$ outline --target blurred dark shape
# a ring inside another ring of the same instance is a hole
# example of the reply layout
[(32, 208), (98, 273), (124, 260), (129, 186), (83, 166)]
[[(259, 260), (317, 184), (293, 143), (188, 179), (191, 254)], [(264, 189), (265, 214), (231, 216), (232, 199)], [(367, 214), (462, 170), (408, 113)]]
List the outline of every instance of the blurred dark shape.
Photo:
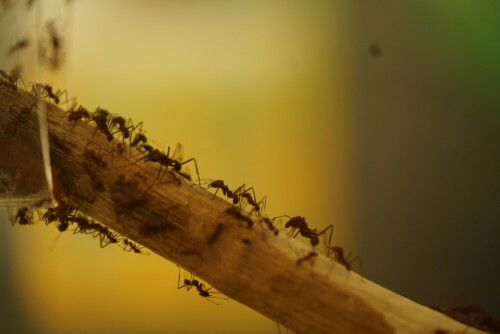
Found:
[(28, 38), (24, 38), (15, 43), (7, 52), (8, 55), (10, 55), (16, 52), (26, 48), (29, 46), (29, 40)]
[(371, 44), (369, 48), (369, 52), (370, 56), (374, 58), (378, 58), (381, 54), (381, 49), (380, 45), (374, 43), (372, 44)]
[(473, 327), (493, 333), (500, 333), (500, 320), (494, 318), (478, 305), (468, 304), (464, 300), (450, 303), (450, 305), (443, 307), (436, 305), (429, 307), (444, 314), (456, 320)]

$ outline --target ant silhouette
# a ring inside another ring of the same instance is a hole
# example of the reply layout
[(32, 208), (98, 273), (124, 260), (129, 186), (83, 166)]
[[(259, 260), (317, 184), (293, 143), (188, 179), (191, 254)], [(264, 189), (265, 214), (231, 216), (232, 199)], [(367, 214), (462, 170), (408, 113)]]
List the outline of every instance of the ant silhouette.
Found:
[(136, 135), (133, 140), (130, 144), (130, 147), (134, 147), (138, 146), (142, 141), (143, 145), (147, 143), (147, 138), (144, 134), (140, 133)]
[(123, 249), (129, 252), (132, 251), (137, 254), (142, 253), (143, 253), (142, 249), (143, 247), (136, 244), (125, 238), (123, 241), (124, 246)]
[(33, 223), (32, 215), (32, 211), (28, 208), (26, 207), (22, 207), (21, 209), (20, 207), (14, 217), (11, 217), (11, 224), (14, 225), (15, 223), (19, 223), (21, 225), (28, 225)]
[(9, 76), (5, 71), (1, 70), (0, 71), (0, 75), (2, 78), (2, 80), (0, 80), (0, 85), (2, 85), (14, 91), (17, 91), (17, 81), (20, 80), (22, 81), (24, 86), (24, 82), (20, 74), (20, 69), (18, 68), (14, 68)]
[[(254, 211), (261, 215), (265, 209), (266, 205), (266, 199), (265, 195), (259, 202), (256, 201), (256, 197), (255, 192), (253, 187), (249, 187), (251, 188), (246, 189), (242, 192), (240, 196), (242, 196), (247, 202), (249, 204), (252, 206)], [(253, 196), (249, 193), (251, 189)], [(261, 207), (262, 204), (262, 209)]]
[(101, 109), (99, 106), (96, 111), (92, 116), (92, 120), (96, 123), (97, 127), (92, 137), (91, 142), (92, 142), (97, 131), (98, 130), (102, 132), (106, 137), (107, 141), (112, 141), (114, 137), (113, 136), (113, 135), (110, 131), (110, 120), (108, 120), (108, 116), (110, 116), (109, 112), (107, 110)]
[(49, 133), (49, 139), (50, 143), (60, 150), (67, 154), (69, 154), (71, 153), (71, 149), (65, 145), (65, 144), (62, 139), (61, 139), (56, 135), (53, 133)]
[(10, 106), (9, 112), (14, 118), (13, 120), (8, 123), (4, 126), (4, 132), (7, 136), (14, 137), (17, 132), (17, 130), (20, 125), (29, 121), (31, 112), (36, 105), (34, 102), (30, 108), (26, 107), (20, 108), (22, 109), (18, 112), (16, 111), (13, 106)]
[(73, 108), (72, 108), (68, 110), (69, 114), (67, 119), (70, 123), (72, 121), (76, 123), (79, 120), (87, 119), (91, 119), (90, 112), (87, 110), (82, 106), (81, 106), (77, 109), (79, 110), (73, 110)]
[[(201, 179), (199, 173), (197, 164), (195, 158), (192, 158), (182, 162), (170, 157), (170, 146), (168, 146), (167, 154), (162, 153), (160, 150), (156, 149), (149, 145), (143, 145), (142, 147), (147, 153), (142, 157), (134, 162), (134, 164), (142, 160), (156, 162), (160, 164), (160, 168), (157, 177), (159, 177), (163, 166), (167, 168), (170, 167), (178, 174), (189, 180), (191, 180), (190, 176), (181, 172), (182, 166), (189, 162), (193, 161), (195, 165), (199, 185), (201, 188)], [(174, 151), (177, 151), (181, 147), (179, 143)]]
[(52, 87), (51, 86), (39, 83), (33, 83), (31, 93), (36, 97), (41, 96), (44, 91), (45, 91), (46, 95), (49, 99), (49, 100), (53, 100), (56, 104), (59, 104), (60, 100), (59, 96), (66, 92), (67, 94), (66, 90), (62, 91), (58, 90), (55, 94)]
[(315, 229), (310, 229), (306, 221), (305, 222), (305, 217), (297, 216), (291, 218), (287, 215), (284, 215), (273, 218), (273, 220), (282, 217), (288, 217), (289, 221), (285, 225), (286, 228), (292, 227), (291, 237), (295, 238), (299, 233), (304, 237), (309, 239), (312, 246), (314, 247), (319, 244), (319, 237), (324, 234), (329, 230), (330, 230), (329, 236), (327, 240), (328, 240), (326, 244), (327, 249), (330, 247), (333, 230), (333, 225), (331, 224), (327, 226), (324, 230), (318, 233)]
[(213, 287), (211, 287), (207, 289), (204, 288), (204, 284), (199, 282), (198, 280), (194, 279), (193, 275), (191, 275), (191, 279), (184, 279), (183, 281), (184, 285), (180, 285), (180, 269), (179, 267), (178, 282), (178, 289), (181, 289), (185, 287), (188, 292), (193, 286), (197, 290), (199, 295), (205, 298), (209, 301), (217, 305), (221, 305), (220, 304), (208, 298), (212, 298), (225, 299), (223, 298), (219, 298), (213, 295), (216, 292), (211, 292), (209, 291), (213, 289)]
[(208, 185), (208, 188), (216, 188), (216, 191), (213, 198), (216, 196), (219, 190), (222, 190), (223, 194), (227, 197), (232, 199), (232, 203), (236, 206), (240, 202), (240, 198), (241, 194), (240, 194), (244, 188), (244, 185), (241, 186), (234, 191), (231, 191), (227, 185), (226, 186), (223, 180), (215, 180)]
[(336, 261), (340, 263), (342, 265), (349, 271), (351, 270), (352, 264), (355, 260), (359, 260), (359, 256), (355, 257), (356, 258), (348, 259), (352, 256), (350, 255), (352, 254), (344, 255), (344, 251), (342, 247), (338, 246), (335, 246), (330, 248), (329, 252), (327, 252), (327, 256), (330, 257), (330, 251), (333, 252), (332, 256), (331, 258)]
[(104, 168), (107, 167), (107, 162), (103, 160), (101, 156), (97, 154), (94, 150), (85, 149), (84, 154), (84, 155), (88, 162), (92, 162), (99, 166), (100, 167)]

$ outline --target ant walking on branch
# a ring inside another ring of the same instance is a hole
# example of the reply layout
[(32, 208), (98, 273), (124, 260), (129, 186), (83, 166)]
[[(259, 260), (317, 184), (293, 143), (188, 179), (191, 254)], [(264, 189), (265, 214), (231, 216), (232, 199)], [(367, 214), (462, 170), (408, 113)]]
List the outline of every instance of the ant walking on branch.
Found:
[[(344, 253), (344, 249), (339, 246), (335, 246), (328, 249), (330, 250), (327, 252), (327, 256), (331, 258), (336, 261), (342, 265), (349, 271), (350, 271), (352, 267), (352, 263), (357, 260), (360, 260), (359, 256), (350, 259), (351, 255), (350, 253), (346, 255)], [(332, 254), (329, 253), (332, 252)]]
[(108, 111), (100, 108), (99, 106), (96, 111), (92, 116), (92, 121), (94, 121), (95, 122), (97, 127), (94, 133), (90, 142), (92, 142), (97, 131), (98, 130), (102, 132), (106, 137), (107, 141), (112, 141), (113, 139), (113, 135), (110, 130), (110, 121), (108, 118), (109, 114), (110, 115)]
[(191, 275), (191, 279), (184, 279), (183, 281), (184, 285), (180, 285), (180, 269), (179, 267), (178, 282), (178, 289), (183, 289), (185, 286), (187, 291), (194, 287), (198, 291), (199, 295), (205, 298), (209, 301), (217, 305), (221, 305), (219, 303), (213, 302), (215, 301), (208, 299), (210, 298), (214, 298), (223, 299), (225, 298), (219, 298), (213, 295), (217, 292), (211, 292), (209, 291), (213, 289), (213, 287), (207, 288), (209, 289), (204, 288), (204, 284), (199, 282), (198, 280), (194, 279), (193, 275)]
[(30, 119), (30, 115), (33, 109), (36, 105), (34, 102), (30, 108), (26, 107), (20, 108), (22, 109), (18, 112), (16, 111), (13, 106), (10, 106), (9, 112), (14, 118), (11, 122), (7, 123), (4, 127), (4, 132), (7, 136), (14, 137), (16, 133), (18, 128), (20, 125), (25, 123)]
[[(181, 172), (182, 166), (192, 161), (194, 162), (198, 178), (198, 182), (201, 188), (201, 179), (199, 173), (197, 164), (195, 158), (192, 158), (182, 162), (171, 157), (170, 156), (170, 146), (168, 147), (167, 154), (162, 153), (160, 150), (156, 149), (149, 145), (143, 145), (142, 148), (147, 152), (144, 156), (134, 162), (135, 163), (142, 160), (156, 162), (160, 164), (160, 169), (158, 173), (158, 178), (160, 175), (162, 167), (171, 168), (178, 174), (191, 181), (191, 177), (187, 174)], [(180, 150), (181, 145), (179, 143), (174, 151)]]
[(14, 91), (17, 91), (17, 84), (18, 80), (21, 80), (24, 86), (24, 82), (20, 74), (20, 70), (19, 68), (15, 68), (12, 70), (10, 75), (5, 72), (6, 71), (0, 70), (0, 78), (1, 76), (0, 84)]
[(58, 90), (57, 92), (54, 92), (52, 87), (48, 85), (39, 83), (33, 83), (31, 93), (36, 97), (41, 97), (44, 91), (46, 96), (42, 96), (50, 99), (48, 100), (52, 100), (57, 104), (59, 104), (60, 100), (60, 96), (64, 93), (68, 94), (66, 90), (62, 91)]
[(222, 189), (223, 195), (231, 199), (233, 204), (236, 205), (240, 203), (240, 199), (241, 193), (244, 188), (244, 185), (239, 187), (235, 191), (231, 191), (227, 185), (226, 186), (223, 180), (217, 180), (212, 182), (207, 186), (210, 188), (215, 188), (217, 189), (215, 193), (214, 194), (214, 199), (220, 189), (221, 191)]
[(291, 218), (287, 215), (284, 215), (273, 218), (273, 220), (282, 217), (288, 217), (289, 219), (285, 226), (287, 228), (292, 228), (291, 233), (291, 237), (295, 238), (299, 233), (304, 237), (309, 239), (312, 246), (314, 247), (319, 244), (319, 237), (329, 231), (329, 233), (326, 244), (327, 249), (329, 249), (333, 232), (333, 225), (331, 224), (327, 226), (324, 230), (318, 233), (315, 229), (310, 229), (305, 219), (305, 217), (297, 216)]

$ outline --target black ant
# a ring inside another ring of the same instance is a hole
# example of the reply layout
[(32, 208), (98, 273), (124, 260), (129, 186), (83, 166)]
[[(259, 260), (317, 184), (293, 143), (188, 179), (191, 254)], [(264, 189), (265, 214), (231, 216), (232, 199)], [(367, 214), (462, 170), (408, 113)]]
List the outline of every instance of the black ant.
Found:
[(0, 76), (1, 76), (3, 80), (0, 80), (0, 84), (4, 85), (5, 87), (14, 90), (12, 91), (17, 91), (17, 82), (19, 79), (24, 82), (20, 74), (20, 69), (18, 68), (14, 68), (9, 76), (5, 71), (1, 70), (0, 71)]
[[(148, 152), (141, 158), (136, 161), (137, 162), (141, 160), (156, 162), (163, 166), (167, 167), (171, 167), (175, 172), (184, 177), (190, 180), (189, 176), (181, 172), (182, 165), (187, 163), (193, 161), (195, 165), (199, 183), (201, 182), (197, 165), (196, 160), (193, 158), (183, 162), (180, 162), (174, 159), (169, 156), (170, 152), (170, 146), (168, 147), (167, 154), (162, 153), (160, 150), (156, 149), (149, 145), (143, 145), (142, 148)], [(159, 177), (161, 170), (161, 166), (158, 174)]]
[[(258, 214), (263, 214), (261, 213), (265, 210), (266, 202), (266, 197), (264, 197), (258, 202), (256, 201), (256, 197), (255, 192), (253, 187), (249, 187), (251, 188), (246, 189), (242, 192), (240, 196), (242, 196), (253, 208)], [(249, 193), (251, 189), (253, 196)], [(261, 205), (263, 206), (261, 210)]]
[(25, 123), (30, 119), (30, 115), (33, 109), (36, 105), (37, 104), (31, 104), (33, 105), (29, 108), (25, 107), (21, 108), (20, 112), (17, 112), (13, 107), (13, 106), (10, 107), (9, 112), (14, 118), (11, 122), (7, 123), (4, 127), (4, 133), (8, 136), (13, 137), (16, 133), (18, 128), (21, 124)]
[(23, 208), (18, 209), (17, 213), (16, 213), (11, 222), (13, 226), (17, 221), (20, 225), (24, 225), (33, 224), (32, 213), (29, 208), (25, 207), (21, 207)]
[(123, 244), (126, 246), (122, 249), (129, 251), (129, 252), (132, 251), (135, 253), (142, 253), (142, 247), (132, 242), (126, 238), (123, 240)]
[(54, 145), (57, 148), (67, 154), (69, 154), (71, 153), (71, 149), (67, 147), (63, 141), (56, 135), (53, 133), (49, 133), (49, 139), (50, 143)]
[[(285, 225), (286, 228), (292, 227), (292, 237), (296, 237), (300, 233), (304, 237), (310, 239), (310, 244), (314, 247), (319, 244), (319, 237), (325, 233), (330, 229), (330, 233), (328, 238), (327, 249), (331, 243), (332, 234), (333, 230), (333, 225), (329, 225), (322, 231), (318, 233), (315, 228), (314, 230), (310, 229), (306, 221), (305, 222), (305, 217), (298, 216), (291, 218), (286, 215), (280, 217), (288, 217), (289, 221)], [(276, 217), (272, 220), (279, 218), (279, 217)], [(297, 233), (294, 232), (297, 231)]]
[(92, 188), (100, 192), (104, 192), (105, 190), (104, 184), (102, 180), (99, 177), (92, 169), (88, 163), (85, 163), (83, 166), (88, 175), (90, 179), (90, 183)]
[(147, 143), (147, 138), (144, 134), (140, 133), (136, 135), (130, 145), (132, 147), (138, 146), (141, 142), (145, 144)]
[(301, 263), (308, 260), (312, 260), (314, 258), (319, 254), (314, 251), (311, 251), (309, 254), (303, 257), (298, 260), (297, 261), (297, 265), (301, 265)]
[(101, 156), (97, 154), (94, 150), (85, 149), (84, 154), (84, 155), (87, 160), (87, 161), (92, 162), (96, 164), (100, 167), (104, 167), (103, 168), (107, 167), (107, 162), (103, 160)]
[(204, 284), (195, 279), (194, 280), (192, 275), (191, 277), (193, 278), (189, 279), (184, 279), (183, 281), (184, 285), (180, 285), (180, 269), (179, 267), (178, 285), (178, 289), (182, 289), (182, 288), (186, 287), (187, 291), (194, 287), (196, 288), (200, 296), (207, 298), (207, 300), (212, 302), (217, 305), (219, 305), (219, 303), (217, 303), (209, 299), (210, 297), (214, 297), (210, 291), (214, 288), (212, 287), (211, 287), (207, 289), (204, 288)]
[(214, 194), (214, 199), (220, 189), (221, 191), (222, 189), (223, 195), (227, 197), (232, 199), (232, 204), (237, 205), (240, 201), (240, 194), (244, 186), (238, 187), (235, 191), (231, 191), (227, 185), (225, 185), (223, 180), (215, 180), (208, 185), (208, 187), (216, 188), (217, 189), (215, 193)]
[(48, 98), (52, 100), (57, 104), (59, 104), (60, 100), (59, 95), (63, 94), (66, 91), (57, 91), (55, 94), (52, 87), (48, 85), (45, 85), (40, 83), (36, 83), (32, 85), (32, 88), (31, 93), (36, 96), (38, 97), (44, 90), (47, 95)]
[(97, 127), (92, 137), (91, 141), (92, 141), (95, 135), (97, 130), (100, 130), (106, 137), (108, 141), (112, 141), (113, 139), (113, 134), (110, 132), (109, 127), (109, 123), (108, 116), (110, 115), (108, 111), (100, 108), (98, 108), (92, 117), (92, 121), (96, 122)]
[(71, 109), (67, 112), (69, 112), (68, 119), (69, 122), (73, 121), (76, 123), (78, 120), (89, 119), (91, 118), (89, 111), (84, 108), (84, 107), (81, 106), (76, 110)]
[[(341, 264), (349, 271), (351, 270), (351, 263), (357, 259), (360, 257), (356, 257), (352, 259), (348, 259), (350, 256), (350, 254), (346, 256), (344, 255), (344, 251), (342, 247), (338, 246), (334, 246), (329, 249), (333, 252), (333, 259)], [(330, 255), (328, 251), (328, 256)]]

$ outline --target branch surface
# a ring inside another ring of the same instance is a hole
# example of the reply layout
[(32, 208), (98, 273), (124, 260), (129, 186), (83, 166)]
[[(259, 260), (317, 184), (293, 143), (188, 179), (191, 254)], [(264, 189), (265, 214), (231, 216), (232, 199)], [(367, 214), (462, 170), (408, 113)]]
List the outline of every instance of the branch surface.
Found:
[[(275, 236), (260, 216), (238, 211), (236, 207), (177, 174), (164, 169), (159, 175), (159, 163), (139, 159), (144, 155), (127, 145), (123, 153), (118, 147), (122, 140), (108, 141), (91, 121), (68, 122), (68, 114), (56, 106), (45, 101), (38, 101), (39, 107), (46, 105), (50, 133), (52, 170), (56, 198), (66, 202), (80, 211), (196, 275), (227, 296), (248, 306), (275, 321), (298, 333), (482, 333), (429, 308), (398, 295), (362, 277), (320, 254), (308, 260), (298, 261), (311, 253), (312, 249), (294, 239), (289, 238), (284, 231)], [(4, 132), (4, 125), (13, 120), (8, 108), (30, 107), (35, 101), (34, 96), (25, 91), (0, 88), (0, 124)], [(27, 145), (35, 145), (38, 138), (31, 133), (37, 131), (35, 110), (31, 120), (20, 125), (15, 136), (2, 136), (2, 148), (8, 147), (10, 141), (21, 141)], [(106, 162), (106, 166), (92, 161), (85, 154), (85, 150), (94, 150)]]

